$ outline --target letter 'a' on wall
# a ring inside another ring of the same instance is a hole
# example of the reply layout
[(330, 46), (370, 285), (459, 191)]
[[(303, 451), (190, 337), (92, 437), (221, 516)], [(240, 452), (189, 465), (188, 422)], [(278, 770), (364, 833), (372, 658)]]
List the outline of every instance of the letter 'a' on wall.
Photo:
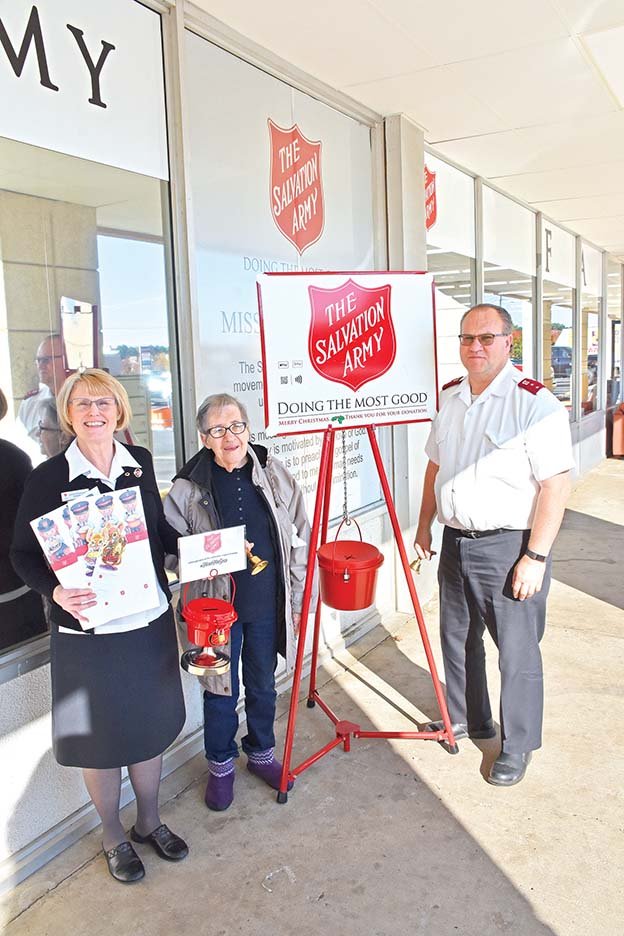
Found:
[[(185, 46), (187, 109), (190, 143), (192, 217), (194, 226), (197, 294), (195, 361), (198, 400), (213, 392), (230, 392), (248, 408), (254, 439), (270, 446), (291, 470), (303, 488), (311, 509), (315, 492), (321, 439), (316, 435), (271, 441), (265, 437), (263, 403), (263, 374), (256, 283), (258, 274), (331, 270), (370, 270), (374, 268), (372, 168), (370, 128), (282, 82), (187, 30)], [(380, 500), (379, 483), (368, 444), (358, 436), (349, 441), (348, 479), (351, 510)], [(297, 360), (290, 360), (280, 373), (280, 381), (302, 380)], [(332, 516), (340, 512), (338, 501), (332, 504)]]
[(24, 0), (0, 0), (0, 136), (157, 178), (168, 179), (168, 170), (160, 15), (131, 0), (39, 0), (35, 4)]

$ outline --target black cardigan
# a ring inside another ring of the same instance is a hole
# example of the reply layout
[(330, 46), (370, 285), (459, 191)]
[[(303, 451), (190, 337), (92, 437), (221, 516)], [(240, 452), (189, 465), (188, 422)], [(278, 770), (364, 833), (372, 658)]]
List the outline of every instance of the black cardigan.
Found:
[[(69, 483), (69, 467), (64, 451), (35, 468), (26, 482), (16, 518), (11, 553), (11, 560), (16, 571), (29, 587), (50, 599), (58, 581), (46, 562), (43, 552), (30, 525), (30, 521), (62, 505), (61, 495), (64, 491), (97, 488), (103, 494), (110, 489), (101, 482), (81, 475)], [(167, 597), (171, 597), (164, 566), (165, 553), (177, 555), (178, 534), (165, 519), (150, 452), (146, 448), (129, 445), (127, 449), (141, 466), (142, 472), (137, 478), (134, 467), (128, 466), (117, 480), (115, 490), (136, 486), (140, 488), (145, 514), (153, 563), (160, 586)], [(78, 621), (52, 601), (51, 619), (56, 625), (76, 630), (82, 630)]]

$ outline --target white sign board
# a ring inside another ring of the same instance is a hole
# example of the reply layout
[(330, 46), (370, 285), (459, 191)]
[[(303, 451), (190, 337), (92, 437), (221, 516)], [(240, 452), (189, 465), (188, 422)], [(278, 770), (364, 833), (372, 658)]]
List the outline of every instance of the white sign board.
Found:
[(368, 273), (357, 272), (335, 274), (266, 274), (257, 278), (264, 371), (265, 416), (268, 434), (275, 435), (323, 431), (330, 425), (345, 428), (431, 420), (436, 410), (437, 398), (433, 285), (430, 273)]
[(183, 583), (204, 579), (213, 578), (218, 575), (243, 570), (247, 563), (245, 551), (245, 525), (221, 529), (178, 538), (179, 558), (179, 579)]
[(0, 0), (0, 100), (11, 104), (0, 108), (0, 136), (162, 179), (168, 178), (168, 170), (160, 15), (130, 0), (39, 0), (36, 4), (13, 0)]

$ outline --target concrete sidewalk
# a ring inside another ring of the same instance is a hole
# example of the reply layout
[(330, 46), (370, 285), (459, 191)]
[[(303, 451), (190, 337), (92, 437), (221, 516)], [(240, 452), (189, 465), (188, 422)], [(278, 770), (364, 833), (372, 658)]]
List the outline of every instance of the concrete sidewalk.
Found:
[[(273, 793), (245, 770), (245, 757), (239, 760), (235, 802), (225, 814), (210, 813), (203, 804), (204, 759), (197, 757), (163, 782), (163, 820), (188, 840), (192, 854), (181, 865), (170, 865), (143, 848), (147, 877), (134, 887), (123, 887), (107, 875), (96, 830), (17, 888), (4, 902), (7, 936), (206, 934), (210, 936), (329, 933), (364, 936), (538, 936), (618, 936), (623, 930), (622, 867), (624, 863), (623, 812), (624, 760), (618, 734), (624, 715), (622, 684), (624, 617), (624, 461), (606, 461), (577, 486), (557, 545), (546, 635), (543, 644), (546, 679), (545, 747), (536, 754), (523, 783), (507, 790), (490, 786), (483, 779), (498, 751), (498, 742), (460, 742), (460, 756), (451, 756), (433, 742), (355, 740), (350, 754), (337, 749), (300, 776), (286, 805), (278, 806)], [(373, 728), (406, 729), (438, 714), (415, 621), (396, 615), (318, 673), (324, 700), (342, 717)], [(319, 709), (311, 710), (300, 704), (295, 755), (297, 762), (332, 738), (331, 724)], [(440, 669), (436, 604), (431, 602), (425, 613)], [(496, 655), (491, 647), (488, 663), (492, 695), (499, 689)], [(135, 812), (129, 806), (124, 820), (130, 827)], [(280, 741), (286, 725), (283, 713), (279, 721)]]

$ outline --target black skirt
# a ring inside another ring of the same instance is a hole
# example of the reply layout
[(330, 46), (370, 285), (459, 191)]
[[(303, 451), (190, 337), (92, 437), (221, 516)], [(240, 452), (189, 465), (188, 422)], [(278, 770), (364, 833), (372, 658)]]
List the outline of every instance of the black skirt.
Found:
[(51, 665), (53, 748), (56, 759), (60, 765), (102, 769), (125, 766), (151, 759), (166, 750), (179, 734), (185, 721), (185, 708), (180, 676), (177, 644), (173, 614), (170, 606), (165, 613), (146, 627), (124, 633), (103, 635), (60, 634), (54, 625), (51, 637)]

